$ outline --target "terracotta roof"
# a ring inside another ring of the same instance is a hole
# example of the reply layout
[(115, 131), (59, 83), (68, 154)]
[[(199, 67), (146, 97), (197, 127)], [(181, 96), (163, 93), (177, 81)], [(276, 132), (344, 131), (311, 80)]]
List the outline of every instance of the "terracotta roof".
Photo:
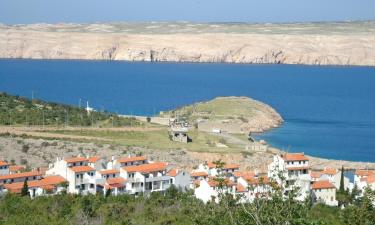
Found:
[(310, 168), (307, 166), (303, 166), (305, 167), (287, 167), (287, 170), (307, 170)]
[(41, 174), (40, 172), (36, 171), (32, 171), (28, 172), (20, 173), (4, 175), (0, 176), (0, 180), (13, 179), (18, 178), (31, 177), (36, 176), (40, 176)]
[(207, 177), (208, 175), (208, 173), (201, 171), (203, 172), (193, 172), (191, 173), (191, 177)]
[(113, 174), (120, 173), (120, 171), (115, 169), (110, 169), (112, 170), (105, 170), (99, 171), (99, 173), (104, 175), (109, 174)]
[(367, 184), (374, 183), (375, 181), (375, 174), (374, 174), (370, 176), (368, 176), (366, 177), (361, 179), (361, 181), (363, 181), (367, 183)]
[(226, 164), (225, 166), (224, 164), (224, 169), (239, 169), (240, 167), (240, 165), (236, 164)]
[(245, 187), (242, 185), (238, 183), (236, 186), (236, 192), (246, 192), (247, 191)]
[(130, 162), (141, 161), (146, 160), (146, 157), (142, 156), (136, 156), (134, 157), (127, 157), (121, 158), (117, 161), (119, 162), (122, 163)]
[(311, 171), (310, 174), (311, 177), (316, 179), (321, 177), (322, 173), (317, 171)]
[(88, 161), (89, 159), (85, 157), (76, 157), (72, 158), (66, 159), (63, 160), (67, 162), (67, 163), (71, 163), (80, 162)]
[(286, 161), (308, 161), (309, 159), (302, 153), (286, 153), (282, 155), (282, 158)]
[(168, 163), (158, 162), (154, 162), (156, 163), (151, 163), (134, 166), (130, 166), (124, 167), (121, 168), (128, 172), (138, 172), (145, 173), (161, 171), (166, 170), (167, 164)]
[(78, 166), (69, 168), (71, 170), (76, 173), (85, 172), (94, 171), (95, 169), (89, 166)]
[(10, 164), (4, 161), (1, 161), (0, 159), (0, 166), (5, 166), (10, 165)]
[(111, 189), (116, 188), (125, 187), (125, 184), (117, 183), (113, 184), (107, 184), (104, 186), (106, 190), (107, 189)]
[[(209, 186), (214, 187), (218, 186), (221, 183), (218, 181), (213, 179), (208, 181)], [(228, 179), (225, 179), (222, 184), (225, 186), (234, 186), (235, 184), (235, 183)]]
[[(41, 180), (37, 180), (29, 181), (27, 183), (29, 188), (44, 187), (45, 187), (49, 188), (64, 182), (66, 181), (63, 177), (59, 176), (48, 176)], [(16, 182), (18, 183), (6, 184), (4, 186), (5, 188), (14, 193), (19, 193), (19, 192), (22, 188), (24, 184), (24, 182)]]
[(97, 162), (100, 158), (99, 156), (91, 156), (93, 157), (89, 157), (88, 160), (89, 163), (93, 163)]
[(248, 179), (246, 179), (247, 182), (252, 185), (267, 184), (270, 182), (269, 178), (266, 176), (262, 176), (264, 177), (259, 177), (255, 178), (255, 177)]
[(106, 180), (106, 183), (109, 184), (123, 183), (127, 182), (125, 181), (127, 180), (121, 177), (118, 177), (114, 178), (110, 178)]
[(11, 165), (13, 166), (9, 166), (9, 171), (12, 172), (17, 172), (21, 171), (25, 169), (25, 166), (17, 165)]
[(212, 162), (208, 162), (207, 165), (209, 169), (215, 168), (217, 166)]
[(334, 189), (335, 187), (334, 185), (327, 180), (320, 180), (322, 181), (317, 181), (312, 184), (312, 189)]
[(375, 171), (373, 170), (356, 170), (355, 174), (359, 176), (370, 176), (375, 174)]
[(177, 176), (178, 172), (178, 170), (177, 169), (173, 169), (171, 170), (166, 174), (169, 176), (173, 177)]
[(323, 174), (330, 175), (334, 175), (338, 173), (339, 171), (337, 169), (331, 168), (326, 167), (322, 172)]

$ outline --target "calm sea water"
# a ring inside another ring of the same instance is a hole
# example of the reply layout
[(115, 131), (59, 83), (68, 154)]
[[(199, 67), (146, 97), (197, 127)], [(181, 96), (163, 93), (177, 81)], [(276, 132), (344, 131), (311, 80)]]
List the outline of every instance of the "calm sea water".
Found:
[(131, 114), (150, 115), (162, 110), (168, 110), (179, 106), (213, 98), (217, 96), (248, 96), (269, 104), (275, 108), (286, 121), (283, 126), (258, 137), (266, 140), (276, 146), (294, 152), (301, 151), (314, 156), (339, 159), (369, 161), (375, 162), (375, 67), (343, 67), (321, 66), (276, 65), (193, 64), (167, 63), (141, 63), (82, 61), (10, 60), (0, 60), (0, 90), (13, 94), (31, 97), (33, 91), (35, 98), (78, 105), (80, 99), (89, 101), (91, 106), (99, 110), (104, 109), (122, 114)]

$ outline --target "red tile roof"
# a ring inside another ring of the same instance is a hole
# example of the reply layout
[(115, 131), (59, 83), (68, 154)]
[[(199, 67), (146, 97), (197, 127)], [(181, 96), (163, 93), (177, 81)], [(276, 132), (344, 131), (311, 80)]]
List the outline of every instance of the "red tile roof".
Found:
[(122, 163), (133, 162), (146, 160), (146, 157), (142, 156), (136, 156), (134, 157), (125, 157), (118, 160), (118, 162)]
[(64, 159), (64, 161), (66, 161), (68, 163), (83, 162), (88, 161), (89, 159), (85, 157), (73, 157), (75, 158)]
[(312, 184), (312, 189), (334, 189), (335, 187), (334, 185), (327, 180), (320, 180), (322, 181), (317, 181)]
[(121, 168), (128, 172), (134, 172), (147, 173), (161, 171), (166, 170), (167, 166), (167, 163), (161, 162), (154, 162), (156, 163), (151, 163), (134, 166), (130, 166), (124, 167)]
[(4, 175), (0, 176), (0, 180), (12, 179), (21, 178), (37, 176), (43, 175), (40, 172), (36, 171), (31, 171), (29, 172), (20, 173)]
[(1, 161), (0, 159), (0, 166), (5, 166), (10, 165), (10, 164), (4, 161)]
[(95, 169), (89, 166), (78, 166), (69, 168), (71, 170), (76, 173), (85, 172), (94, 171)]
[(258, 178), (252, 177), (254, 178), (246, 179), (246, 180), (250, 185), (254, 185), (256, 186), (262, 184), (268, 184), (270, 181), (268, 177), (267, 176), (263, 176), (261, 177), (256, 177)]
[(104, 175), (111, 174), (115, 174), (120, 173), (120, 171), (115, 169), (110, 169), (112, 170), (105, 170), (99, 171), (99, 173)]
[(317, 171), (311, 171), (310, 174), (311, 177), (316, 179), (321, 177), (322, 173)]
[(247, 191), (245, 187), (239, 183), (236, 185), (236, 192), (246, 192)]
[(236, 164), (226, 164), (225, 166), (224, 164), (224, 169), (239, 169), (240, 167), (240, 165)]
[[(220, 181), (212, 179), (213, 180), (209, 180), (208, 182), (209, 186), (214, 187), (218, 186), (219, 184), (220, 186)], [(234, 186), (235, 184), (235, 183), (228, 179), (224, 179), (226, 180), (223, 180), (222, 185), (225, 186)]]
[(359, 176), (370, 176), (375, 174), (375, 171), (373, 170), (356, 170), (355, 174)]
[(88, 160), (89, 163), (95, 163), (101, 158), (98, 156), (91, 156), (93, 157), (89, 157)]
[[(29, 181), (27, 183), (29, 188), (44, 187), (45, 187), (48, 189), (52, 189), (50, 188), (67, 181), (63, 177), (59, 176), (48, 176), (41, 180), (37, 180)], [(14, 193), (19, 193), (19, 191), (23, 188), (24, 182), (16, 182), (18, 183), (6, 184), (4, 186), (5, 188)]]
[(166, 174), (169, 176), (173, 177), (177, 176), (178, 172), (178, 170), (177, 169), (173, 169), (171, 170)]
[(110, 184), (121, 183), (125, 183), (126, 181), (127, 180), (121, 177), (117, 177), (115, 178), (110, 178), (106, 180), (106, 183)]
[(14, 173), (15, 172), (19, 172), (25, 169), (25, 166), (17, 165), (11, 165), (13, 166), (9, 166), (9, 171)]
[(208, 173), (201, 171), (203, 172), (193, 172), (191, 173), (191, 177), (207, 177), (208, 175)]
[(375, 174), (374, 174), (370, 176), (368, 176), (366, 177), (361, 179), (361, 181), (363, 181), (367, 183), (367, 184), (374, 183), (375, 181)]
[(282, 155), (282, 158), (286, 161), (306, 161), (310, 160), (303, 154), (305, 153), (286, 153)]
[(330, 175), (334, 175), (338, 173), (339, 171), (337, 169), (331, 168), (326, 167), (322, 172), (323, 174)]

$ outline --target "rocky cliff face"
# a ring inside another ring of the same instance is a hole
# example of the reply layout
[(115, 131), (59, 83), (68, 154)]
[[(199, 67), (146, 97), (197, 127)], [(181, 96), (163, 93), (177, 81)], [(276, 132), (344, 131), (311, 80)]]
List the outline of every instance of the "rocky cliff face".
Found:
[(302, 25), (298, 33), (287, 30), (282, 32), (262, 32), (255, 30), (248, 32), (221, 30), (211, 32), (207, 29), (199, 31), (183, 32), (179, 30), (168, 32), (151, 32), (137, 31), (127, 32), (126, 28), (117, 32), (114, 28), (108, 31), (108, 27), (99, 26), (99, 27), (85, 25), (85, 30), (82, 25), (65, 25), (40, 25), (10, 26), (0, 25), (0, 58), (64, 59), (113, 60), (142, 61), (198, 62), (252, 63), (272, 63), (326, 65), (375, 65), (375, 32), (367, 32), (366, 27), (362, 30), (355, 29), (351, 32), (330, 32), (324, 31), (320, 32), (308, 30), (304, 33)]

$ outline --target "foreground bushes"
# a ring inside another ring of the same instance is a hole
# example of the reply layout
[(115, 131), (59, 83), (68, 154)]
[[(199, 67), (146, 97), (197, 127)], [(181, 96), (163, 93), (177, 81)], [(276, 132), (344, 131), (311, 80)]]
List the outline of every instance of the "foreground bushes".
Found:
[(179, 224), (183, 225), (194, 224), (209, 224), (216, 225), (239, 224), (315, 224), (375, 224), (375, 211), (369, 202), (363, 201), (344, 210), (320, 205), (313, 206), (307, 202), (302, 204), (295, 202), (291, 199), (282, 200), (276, 196), (270, 201), (260, 201), (253, 204), (239, 204), (229, 196), (224, 197), (220, 204), (204, 204), (189, 193), (181, 193), (171, 187), (165, 195), (154, 193), (148, 198), (142, 196), (136, 197), (127, 195), (104, 197), (100, 195), (79, 196), (66, 194), (32, 199), (11, 194), (3, 196), (0, 201), (0, 224), (88, 224), (92, 225), (99, 224)]

